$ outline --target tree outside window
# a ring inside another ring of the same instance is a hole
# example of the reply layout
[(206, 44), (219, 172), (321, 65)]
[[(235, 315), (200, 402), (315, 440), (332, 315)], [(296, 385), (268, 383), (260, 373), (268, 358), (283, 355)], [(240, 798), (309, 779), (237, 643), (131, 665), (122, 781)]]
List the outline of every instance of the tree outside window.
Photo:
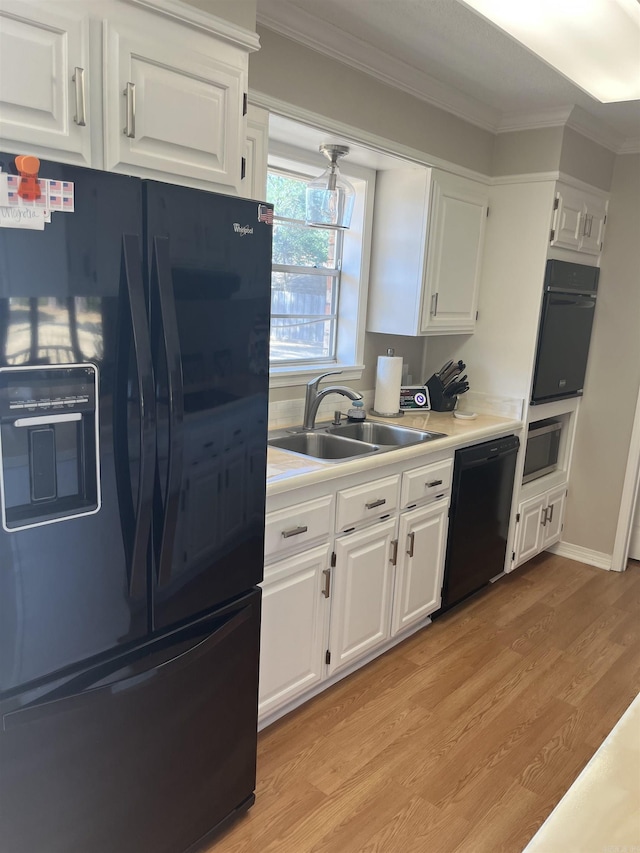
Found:
[(341, 267), (342, 233), (333, 229), (311, 227), (305, 224), (305, 194), (308, 178), (269, 169), (267, 184), (267, 200), (274, 204), (273, 254), (272, 269), (270, 358), (272, 364), (289, 364), (331, 361), (335, 359), (338, 294)]

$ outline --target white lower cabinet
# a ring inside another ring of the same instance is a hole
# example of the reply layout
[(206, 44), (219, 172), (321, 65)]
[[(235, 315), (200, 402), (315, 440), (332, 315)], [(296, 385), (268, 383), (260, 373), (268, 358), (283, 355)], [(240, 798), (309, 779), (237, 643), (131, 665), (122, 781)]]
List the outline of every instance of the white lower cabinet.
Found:
[(518, 505), (518, 515), (514, 567), (519, 565), (530, 559), (559, 540), (561, 536), (567, 489), (566, 484), (562, 484), (522, 502)]
[(265, 565), (263, 591), (259, 701), (259, 720), (262, 726), (282, 715), (419, 628), (440, 605), (453, 458), (438, 454), (428, 465), (396, 463), (268, 497), (265, 531)]
[(392, 518), (360, 531), (337, 538), (334, 547), (336, 564), (332, 568), (332, 602), (328, 662), (330, 675), (350, 664), (386, 641), (390, 635), (390, 608), (393, 585), (393, 563), (395, 548), (396, 519)]
[(329, 566), (329, 545), (324, 545), (310, 550), (303, 554), (285, 559), (265, 568), (265, 578), (262, 585), (263, 593), (259, 690), (259, 715), (264, 716), (308, 690), (321, 681), (324, 675), (325, 620), (329, 599), (322, 593), (327, 591), (326, 576)]
[(441, 603), (441, 599), (448, 520), (448, 501), (442, 500), (406, 513), (400, 516), (398, 538), (398, 550), (391, 634), (397, 634), (437, 610)]

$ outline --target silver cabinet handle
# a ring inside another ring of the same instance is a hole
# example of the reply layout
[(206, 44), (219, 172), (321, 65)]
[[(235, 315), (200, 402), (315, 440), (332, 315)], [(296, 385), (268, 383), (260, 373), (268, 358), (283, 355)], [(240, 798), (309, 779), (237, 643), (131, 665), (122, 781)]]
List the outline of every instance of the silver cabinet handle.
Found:
[(286, 539), (294, 536), (299, 535), (308, 531), (308, 525), (297, 526), (297, 527), (282, 531), (282, 537)]
[(409, 557), (413, 557), (414, 553), (415, 532), (411, 532), (408, 536), (408, 543), (407, 553)]
[(543, 511), (541, 522), (541, 526), (546, 526), (547, 520), (547, 513), (548, 509), (546, 506)]
[(548, 508), (549, 512), (549, 515), (547, 519), (548, 523), (552, 523), (554, 508), (554, 504), (553, 504)]
[(126, 99), (126, 124), (123, 133), (129, 138), (135, 138), (135, 84), (128, 81), (123, 93)]
[(369, 510), (383, 505), (386, 503), (386, 499), (379, 499), (365, 503), (366, 510)]
[(325, 598), (330, 598), (331, 573), (330, 569), (323, 570), (324, 582), (325, 580), (324, 586), (322, 590), (322, 593)]
[(585, 214), (583, 229), (583, 236), (591, 237), (593, 215)]
[(425, 487), (432, 488), (437, 486), (442, 485), (443, 481), (442, 479), (438, 479), (440, 480), (429, 481), (425, 483)]
[(391, 564), (395, 566), (397, 563), (398, 543), (398, 539), (391, 540), (391, 553), (390, 560)]
[(434, 316), (438, 315), (437, 314), (438, 300), (438, 292), (437, 292), (432, 295), (431, 300), (431, 314)]
[(86, 100), (84, 68), (79, 67), (75, 67), (72, 80), (75, 84), (76, 114), (74, 116), (74, 122), (79, 126), (86, 127)]

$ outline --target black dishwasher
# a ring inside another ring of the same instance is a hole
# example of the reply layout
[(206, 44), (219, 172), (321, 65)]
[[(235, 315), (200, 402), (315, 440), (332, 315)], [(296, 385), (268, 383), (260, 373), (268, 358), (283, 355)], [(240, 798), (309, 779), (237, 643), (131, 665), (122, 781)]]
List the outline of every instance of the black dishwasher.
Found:
[(517, 436), (511, 436), (456, 451), (455, 458), (447, 549), (446, 555), (441, 614), (485, 585), (504, 569), (512, 497), (519, 440)]

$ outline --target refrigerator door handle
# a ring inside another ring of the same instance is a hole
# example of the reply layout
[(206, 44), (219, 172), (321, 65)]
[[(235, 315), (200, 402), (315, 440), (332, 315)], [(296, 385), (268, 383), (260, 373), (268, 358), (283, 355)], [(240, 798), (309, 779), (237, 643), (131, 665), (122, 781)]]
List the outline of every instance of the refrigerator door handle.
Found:
[(183, 384), (180, 345), (172, 279), (168, 238), (155, 236), (153, 240), (153, 256), (152, 275), (157, 291), (167, 368), (169, 416), (169, 441), (167, 483), (158, 570), (158, 585), (163, 586), (170, 582), (175, 536), (177, 528), (183, 465), (183, 423), (184, 417)]
[(123, 259), (124, 275), (127, 286), (134, 354), (137, 371), (140, 414), (140, 457), (133, 543), (130, 552), (129, 592), (132, 597), (144, 596), (146, 589), (146, 575), (148, 542), (151, 528), (156, 434), (155, 429), (155, 402), (153, 368), (141, 268), (141, 257), (139, 240), (136, 235), (123, 235)]
[(136, 662), (128, 657), (106, 665), (93, 668), (48, 694), (21, 708), (7, 713), (2, 717), (1, 727), (4, 731), (45, 718), (49, 718), (57, 712), (68, 712), (75, 703), (83, 704), (89, 693), (108, 690), (119, 693), (135, 688), (149, 679), (174, 673), (206, 654), (254, 615), (252, 606), (243, 605), (241, 609), (226, 614), (215, 624), (209, 623), (206, 631), (180, 643), (177, 652), (174, 644), (168, 644), (156, 653), (140, 659), (145, 667), (136, 672)]

